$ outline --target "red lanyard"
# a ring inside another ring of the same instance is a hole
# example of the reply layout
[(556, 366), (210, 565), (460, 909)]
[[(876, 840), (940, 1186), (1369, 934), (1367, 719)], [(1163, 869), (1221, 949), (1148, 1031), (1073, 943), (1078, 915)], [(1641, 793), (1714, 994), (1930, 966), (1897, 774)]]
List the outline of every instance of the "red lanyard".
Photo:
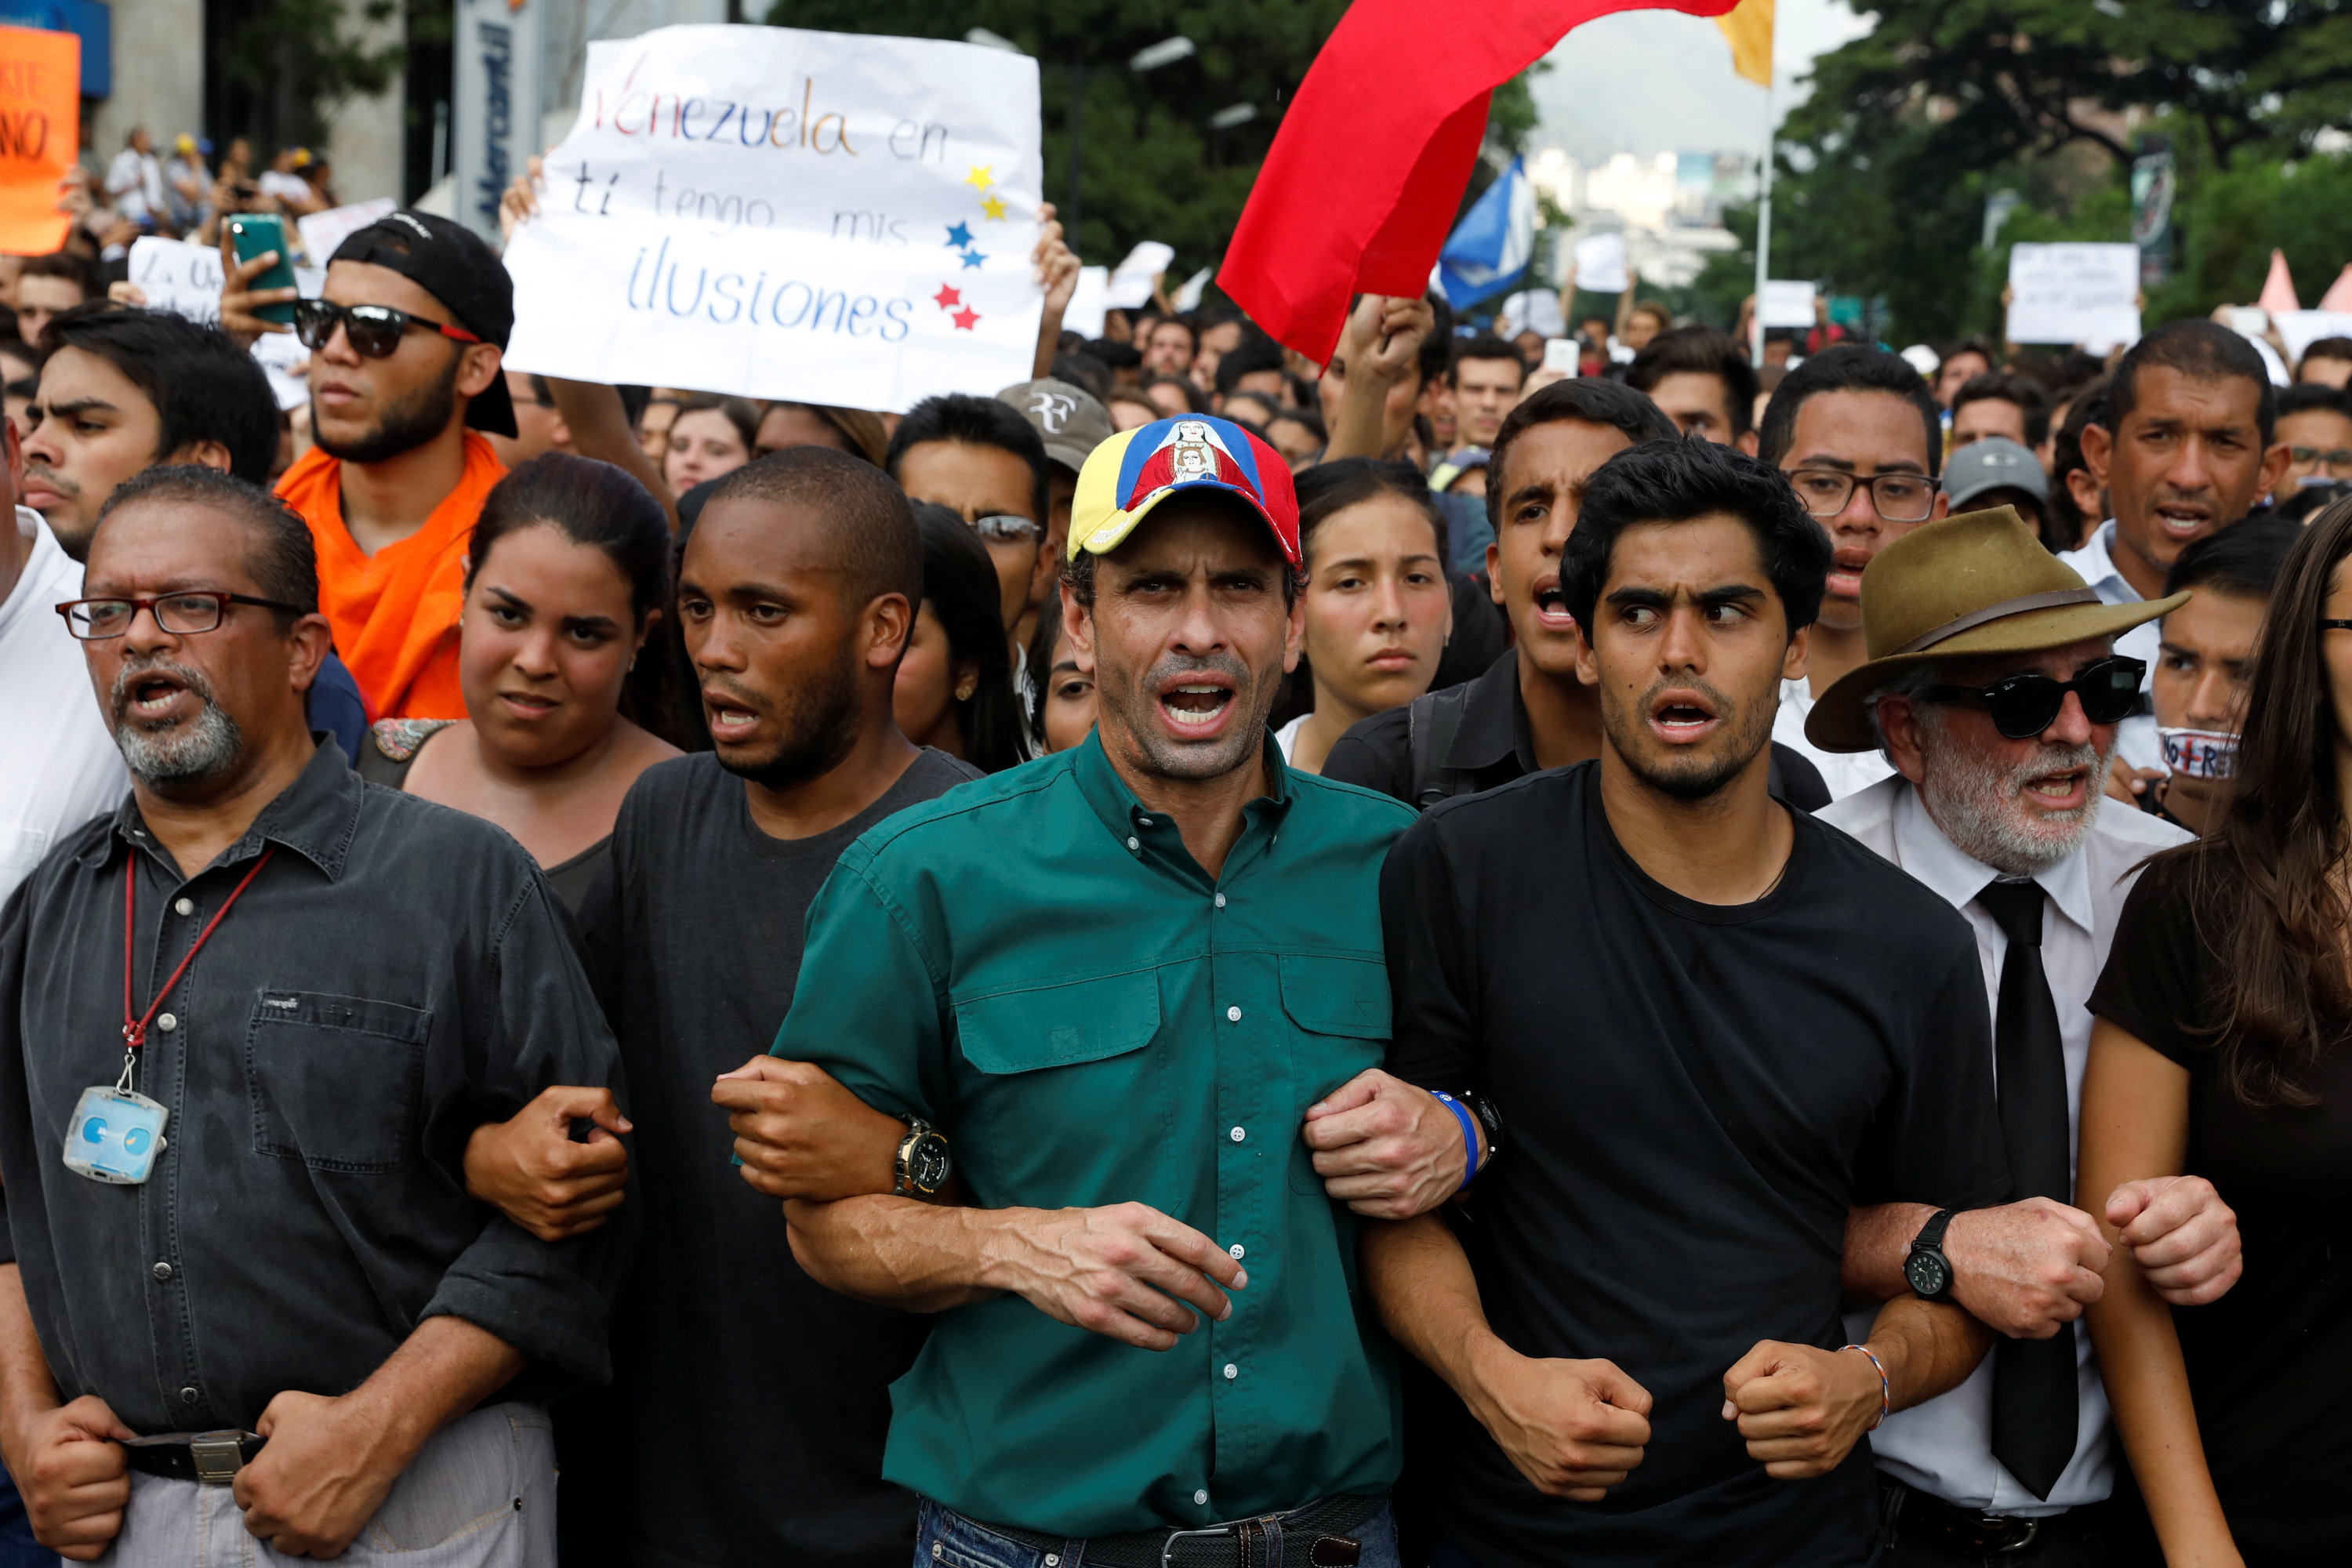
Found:
[(136, 854), (126, 856), (125, 896), (124, 1036), (127, 1051), (135, 1051), (143, 1044), (147, 1030), (165, 998), (184, 976), (194, 959), (274, 852), (274, 847), (266, 849), (221, 906), (142, 1016), (133, 1017), (132, 985)]

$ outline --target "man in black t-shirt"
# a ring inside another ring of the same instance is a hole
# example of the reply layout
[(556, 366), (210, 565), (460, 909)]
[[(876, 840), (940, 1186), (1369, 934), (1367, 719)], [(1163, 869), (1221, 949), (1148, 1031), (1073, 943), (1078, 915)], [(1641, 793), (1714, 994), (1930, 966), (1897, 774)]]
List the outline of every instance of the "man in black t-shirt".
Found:
[[(1578, 493), (1601, 463), (1637, 442), (1675, 437), (1676, 427), (1647, 396), (1615, 381), (1582, 378), (1550, 384), (1520, 401), (1505, 420), (1494, 447), (1486, 505), (1496, 538), (1486, 548), (1486, 573), (1494, 598), (1511, 620), (1515, 645), (1480, 676), (1359, 721), (1333, 745), (1322, 775), (1376, 790), (1415, 806), (1499, 785), (1541, 768), (1564, 766), (1597, 756), (1601, 745), (1599, 701), (1576, 676), (1579, 635), (1560, 594), (1561, 556), (1576, 521)], [(1772, 793), (1809, 811), (1828, 805), (1832, 795), (1811, 763), (1791, 749), (1774, 746), (1770, 760)]]
[[(762, 458), (722, 479), (707, 502), (681, 560), (677, 608), (715, 748), (648, 769), (622, 805), (610, 862), (579, 914), (593, 981), (621, 1043), (635, 1127), (634, 1198), (643, 1213), (644, 1251), (614, 1346), (634, 1387), (603, 1437), (625, 1460), (595, 1482), (616, 1489), (625, 1542), (592, 1542), (594, 1557), (660, 1568), (731, 1568), (745, 1563), (901, 1568), (913, 1548), (915, 1500), (880, 1479), (891, 1383), (922, 1342), (919, 1321), (840, 1297), (810, 1280), (792, 1258), (780, 1209), (730, 1166), (730, 1114), (786, 1124), (885, 1191), (894, 1178), (866, 1157), (878, 1147), (885, 1165), (904, 1132), (815, 1068), (764, 1055), (794, 995), (807, 908), (845, 847), (881, 819), (980, 775), (962, 763), (908, 742), (891, 718), (894, 678), (921, 597), (921, 553), (906, 497), (873, 466), (826, 448), (801, 447)], [(469, 1185), (491, 1185), (479, 1142), (468, 1160)]]
[(1456, 1229), (1436, 1215), (1380, 1226), (1364, 1242), (1366, 1281), (1390, 1330), (1461, 1396), (1437, 1491), (1435, 1562), (1449, 1568), (1625, 1563), (1864, 1565), (1875, 1552), (1873, 1483), (1863, 1436), (1883, 1415), (1954, 1386), (1983, 1356), (1986, 1332), (1957, 1308), (1904, 1296), (1882, 1309), (1864, 1346), (1843, 1342), (1841, 1267), (1849, 1208), (1902, 1198), (1959, 1207), (1999, 1201), (2008, 1184), (1992, 1093), (1985, 995), (1969, 930), (1947, 905), (1860, 846), (1770, 798), (1766, 745), (1783, 676), (1801, 669), (1827, 568), (1828, 542), (1769, 468), (1722, 447), (1677, 439), (1622, 452), (1593, 474), (1561, 562), (1562, 598), (1587, 635), (1578, 668), (1600, 696), (1600, 759), (1435, 805), (1391, 853), (1381, 895), (1395, 1012), (1391, 1070), (1427, 1088), (1477, 1091), (1502, 1111), (1501, 1144)]

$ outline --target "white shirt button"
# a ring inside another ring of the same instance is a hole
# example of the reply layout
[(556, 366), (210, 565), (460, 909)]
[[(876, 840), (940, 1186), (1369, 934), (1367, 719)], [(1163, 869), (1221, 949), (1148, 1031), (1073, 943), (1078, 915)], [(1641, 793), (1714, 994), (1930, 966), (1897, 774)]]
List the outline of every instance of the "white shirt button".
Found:
[(1245, 1252), (1243, 1245), (1237, 1243), (1232, 1245), (1228, 1249), (1231, 1257), (1237, 1261), (1244, 1258)]
[(165, 1013), (159, 1016), (156, 1021), (159, 1029), (167, 1033), (176, 1029), (178, 1021), (174, 1014)]
[(1152, 826), (1152, 821), (1148, 817), (1138, 818), (1138, 826), (1148, 830)]
[(1223, 1376), (1229, 1381), (1236, 1379), (1238, 1374), (1238, 1367), (1234, 1363), (1226, 1363), (1223, 1370)]
[(1197, 1489), (1193, 1495), (1193, 1500), (1196, 1505), (1206, 1505), (1210, 1494), (1204, 1489)]
[(1246, 1136), (1245, 1130), (1240, 1126), (1236, 1126), (1231, 1129), (1230, 1135), (1232, 1141), (1236, 1143), (1244, 1142)]
[(1222, 893), (1217, 893), (1214, 898), (1214, 907), (1221, 909), (1226, 907), (1226, 897)]
[(1238, 1023), (1243, 1016), (1242, 1010), (1238, 1005), (1233, 1005), (1228, 1008), (1226, 1016), (1231, 1022)]
[(1139, 847), (1139, 839), (1130, 836), (1126, 841), (1126, 847), (1131, 851), (1137, 851)]
[(183, 897), (175, 900), (173, 907), (175, 913), (183, 917), (192, 915), (195, 910), (192, 900)]

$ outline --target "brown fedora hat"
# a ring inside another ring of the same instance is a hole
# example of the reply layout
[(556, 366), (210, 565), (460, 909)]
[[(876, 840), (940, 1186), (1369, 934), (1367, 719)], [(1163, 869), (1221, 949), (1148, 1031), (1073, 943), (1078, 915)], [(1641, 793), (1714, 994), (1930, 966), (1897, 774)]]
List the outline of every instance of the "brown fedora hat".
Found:
[(1996, 654), (2037, 652), (2116, 634), (2160, 616), (2188, 600), (2188, 593), (2137, 604), (2105, 605), (2076, 574), (2049, 552), (2011, 506), (2002, 506), (1926, 524), (1884, 548), (1862, 574), (1862, 607), (1868, 660), (1839, 679), (1819, 698), (1805, 724), (1806, 738), (1823, 751), (1852, 753), (1877, 748), (1865, 709), (1866, 699), (1906, 668), (1927, 662)]

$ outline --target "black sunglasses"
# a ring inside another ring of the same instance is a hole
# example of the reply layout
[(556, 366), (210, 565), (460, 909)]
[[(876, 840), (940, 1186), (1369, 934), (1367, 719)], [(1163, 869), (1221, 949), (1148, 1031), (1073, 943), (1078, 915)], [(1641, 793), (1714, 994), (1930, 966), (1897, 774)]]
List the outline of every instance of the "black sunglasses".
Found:
[(479, 343), (485, 340), (465, 329), (420, 318), (393, 308), (372, 305), (343, 305), (314, 298), (293, 301), (295, 333), (303, 346), (314, 352), (324, 350), (340, 323), (353, 351), (365, 357), (384, 358), (394, 354), (410, 327), (425, 329), (463, 343)]
[(2138, 704), (2146, 661), (2137, 658), (2113, 655), (2084, 667), (2073, 680), (2063, 682), (2039, 671), (2016, 673), (1982, 689), (1935, 684), (1917, 693), (1921, 700), (1942, 702), (1971, 700), (1986, 706), (2000, 734), (2011, 740), (2029, 740), (2042, 733), (2057, 719), (2068, 691), (2076, 693), (2086, 718), (2094, 724), (2114, 724), (2131, 715)]

